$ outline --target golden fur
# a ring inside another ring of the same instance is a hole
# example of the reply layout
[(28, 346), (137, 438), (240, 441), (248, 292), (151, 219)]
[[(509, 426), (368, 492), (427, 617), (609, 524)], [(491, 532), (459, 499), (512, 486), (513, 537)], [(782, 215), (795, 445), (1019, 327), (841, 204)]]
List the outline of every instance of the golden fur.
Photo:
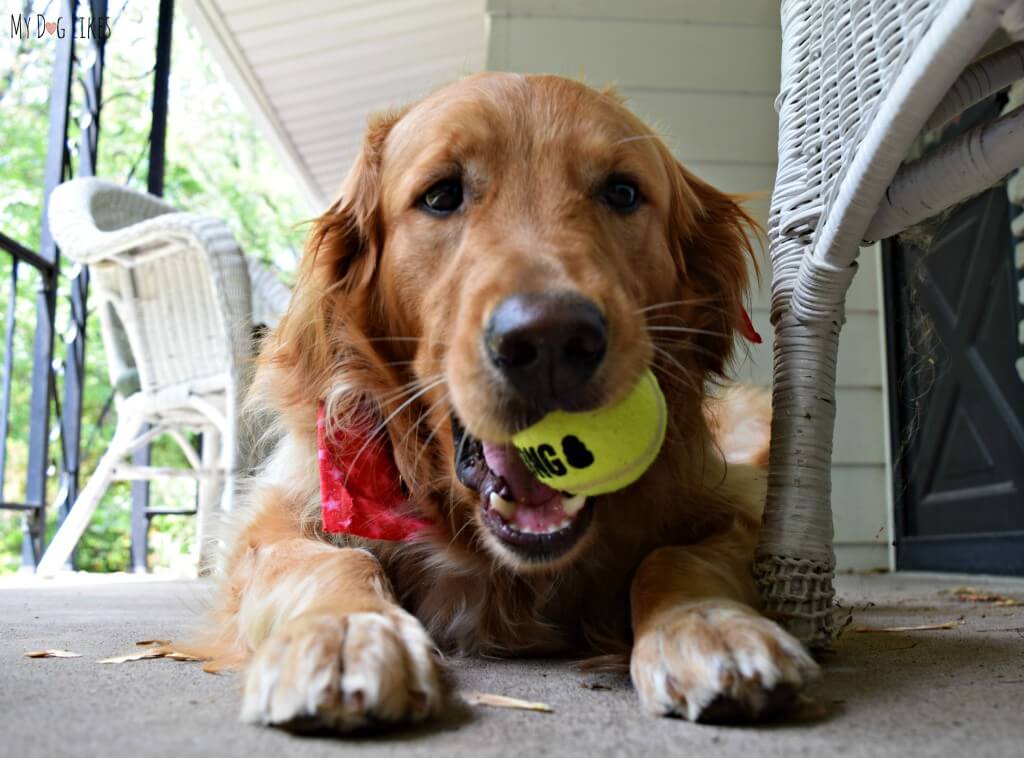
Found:
[[(767, 443), (767, 406), (749, 395), (744, 413), (728, 394), (709, 410), (705, 387), (725, 373), (746, 295), (752, 221), (735, 201), (683, 169), (656, 135), (611, 95), (559, 78), (489, 73), (451, 84), (410, 108), (374, 120), (337, 200), (314, 224), (289, 312), (263, 349), (255, 389), (255, 404), (277, 413), (283, 441), (252, 487), (251, 502), (235, 526), (224, 568), (224, 592), (207, 651), (227, 664), (249, 665), (244, 718), (270, 724), (316, 723), (343, 730), (375, 721), (416, 720), (437, 712), (443, 698), (432, 644), (460, 653), (627, 655), (644, 709), (696, 718), (770, 711), (774, 695), (792, 695), (816, 670), (797, 642), (754, 610), (757, 598), (750, 571), (764, 491), (763, 469), (722, 460), (735, 448), (744, 462), (761, 463)], [(648, 364), (658, 373), (672, 415), (666, 445), (652, 468), (633, 486), (597, 501), (590, 529), (566, 557), (538, 567), (515, 558), (481, 524), (479, 497), (454, 479), (451, 411), (475, 437), (502, 442), (515, 431), (500, 390), (482, 364), (480, 332), (492, 307), (510, 293), (547, 288), (574, 289), (600, 304), (610, 326), (610, 343), (597, 380), (606, 401), (616, 400)], [(321, 401), (333, 425), (363, 424), (386, 434), (416, 512), (434, 524), (414, 542), (375, 542), (321, 533), (315, 423)], [(440, 221), (414, 206), (426, 188), (457, 168), (466, 186), (467, 210)], [(593, 189), (615, 171), (637, 177), (645, 204), (634, 214), (618, 217), (593, 200)], [(738, 414), (760, 416), (744, 440), (729, 436)]]

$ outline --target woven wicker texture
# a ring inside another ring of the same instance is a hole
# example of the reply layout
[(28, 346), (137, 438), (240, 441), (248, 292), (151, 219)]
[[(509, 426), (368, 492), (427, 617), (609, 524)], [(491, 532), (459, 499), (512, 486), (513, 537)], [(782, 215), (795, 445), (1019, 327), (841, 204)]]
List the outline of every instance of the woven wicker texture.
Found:
[(251, 256), (246, 257), (252, 293), (252, 323), (272, 328), (276, 327), (282, 315), (286, 312), (291, 296), (291, 290), (281, 280), (276, 272), (265, 266), (257, 259)]
[[(941, 102), (940, 120), (974, 97), (969, 80), (957, 80), (1001, 22), (1020, 18), (1019, 3), (995, 0), (784, 0), (782, 7), (783, 42), (781, 91), (776, 104), (779, 115), (779, 166), (768, 225), (773, 270), (772, 319), (775, 329), (772, 445), (767, 506), (755, 570), (767, 613), (781, 618), (796, 635), (813, 646), (829, 644), (832, 633), (832, 577), (834, 570), (830, 474), (835, 413), (835, 379), (838, 338), (844, 319), (843, 303), (856, 269), (858, 247), (912, 143)], [(936, 161), (959, 166), (959, 179), (973, 185), (992, 182), (1009, 171), (1024, 141), (1014, 133), (997, 143), (1009, 165), (986, 166), (984, 156), (964, 160), (969, 144)], [(898, 203), (912, 209), (900, 217), (905, 227), (925, 204), (933, 214), (958, 199), (945, 191), (921, 198), (933, 186), (934, 174), (926, 187), (915, 181)], [(1020, 55), (1013, 50), (991, 63), (993, 72), (1010, 79)], [(903, 227), (887, 223), (890, 232)]]

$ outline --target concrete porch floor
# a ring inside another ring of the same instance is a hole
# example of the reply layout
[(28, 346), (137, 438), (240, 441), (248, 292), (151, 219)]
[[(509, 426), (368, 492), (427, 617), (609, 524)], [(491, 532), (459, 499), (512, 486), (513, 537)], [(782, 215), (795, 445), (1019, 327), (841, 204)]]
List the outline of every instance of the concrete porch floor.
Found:
[[(419, 730), (348, 739), (304, 738), (237, 723), (239, 676), (203, 674), (198, 664), (159, 660), (100, 666), (96, 659), (131, 651), (138, 640), (181, 636), (203, 605), (209, 589), (202, 582), (75, 576), (48, 582), (14, 579), (0, 584), (0, 755), (24, 758), (70, 756), (262, 756), (411, 755), (470, 756), (492, 755), (623, 756), (643, 755), (798, 756), (1024, 756), (1024, 607), (958, 601), (948, 591), (966, 585), (1024, 599), (1023, 580), (937, 575), (894, 574), (838, 577), (840, 624), (853, 615), (800, 715), (788, 722), (758, 727), (711, 727), (643, 716), (625, 676), (582, 673), (566, 661), (459, 660), (453, 663), (457, 688), (549, 702), (554, 714), (453, 706), (442, 722)], [(855, 627), (915, 626), (963, 619), (951, 630), (857, 633)], [(25, 650), (59, 647), (83, 654), (75, 659), (27, 659)]]

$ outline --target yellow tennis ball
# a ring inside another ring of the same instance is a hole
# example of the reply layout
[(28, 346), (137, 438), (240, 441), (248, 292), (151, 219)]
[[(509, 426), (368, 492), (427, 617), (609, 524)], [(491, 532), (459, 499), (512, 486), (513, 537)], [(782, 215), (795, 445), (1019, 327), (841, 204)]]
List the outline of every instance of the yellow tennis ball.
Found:
[(664, 441), (667, 419), (665, 399), (653, 373), (649, 369), (625, 398), (616, 404), (591, 411), (574, 413), (554, 411), (532, 426), (515, 435), (512, 441), (525, 465), (537, 479), (552, 488), (573, 494), (596, 495), (617, 491), (637, 480), (655, 460)]

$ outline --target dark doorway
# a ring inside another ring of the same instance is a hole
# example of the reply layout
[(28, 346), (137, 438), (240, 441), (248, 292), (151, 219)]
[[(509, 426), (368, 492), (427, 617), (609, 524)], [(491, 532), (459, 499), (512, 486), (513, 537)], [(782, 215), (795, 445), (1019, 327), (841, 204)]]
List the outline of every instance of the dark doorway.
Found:
[(925, 250), (895, 239), (884, 244), (885, 300), (895, 487), (897, 568), (1024, 575), (1024, 378), (1018, 373), (1017, 362), (1023, 353), (1018, 334), (1022, 313), (1010, 220), (1020, 210), (1009, 205), (1005, 186), (998, 186), (958, 208), (940, 227)]

